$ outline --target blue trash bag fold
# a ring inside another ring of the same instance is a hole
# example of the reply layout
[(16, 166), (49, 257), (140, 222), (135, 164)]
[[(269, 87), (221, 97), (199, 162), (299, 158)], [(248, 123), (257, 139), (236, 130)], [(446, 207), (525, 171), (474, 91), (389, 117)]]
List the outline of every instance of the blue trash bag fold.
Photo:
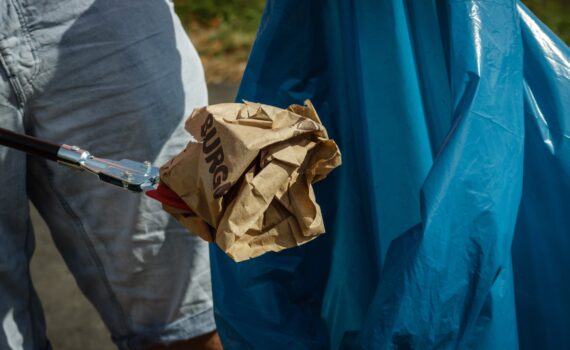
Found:
[(363, 1), (323, 0), (308, 1), (268, 0), (237, 98), (284, 107), (311, 98), (330, 136), (338, 142), (345, 164), (315, 187), (328, 233), (309, 244), (236, 264), (215, 247), (210, 248), (216, 323), (226, 349), (437, 349), (466, 348), (491, 349), (557, 349), (570, 347), (570, 196), (570, 50), (520, 2), (509, 0), (482, 1), (394, 0)]

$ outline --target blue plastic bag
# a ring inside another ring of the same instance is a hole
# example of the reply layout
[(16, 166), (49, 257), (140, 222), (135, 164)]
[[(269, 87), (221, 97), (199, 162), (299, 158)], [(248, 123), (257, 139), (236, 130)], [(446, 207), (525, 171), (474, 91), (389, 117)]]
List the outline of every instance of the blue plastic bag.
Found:
[(570, 50), (518, 2), (513, 0), (477, 1), (436, 0), (316, 1), (269, 0), (237, 98), (285, 107), (308, 98), (313, 101), (325, 125), (343, 152), (343, 166), (315, 188), (322, 207), (328, 233), (307, 245), (236, 264), (214, 246), (211, 255), (216, 321), (226, 349), (426, 349), (430, 348), (527, 349), (557, 349), (570, 347), (570, 114)]

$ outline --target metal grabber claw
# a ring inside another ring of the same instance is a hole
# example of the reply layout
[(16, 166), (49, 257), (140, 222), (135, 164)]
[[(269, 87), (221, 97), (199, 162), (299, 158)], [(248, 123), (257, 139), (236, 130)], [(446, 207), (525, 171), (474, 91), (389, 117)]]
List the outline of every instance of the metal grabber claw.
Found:
[(73, 168), (89, 172), (98, 176), (101, 181), (108, 183), (133, 192), (145, 192), (151, 190), (156, 189), (159, 183), (159, 169), (147, 161), (141, 162), (125, 159), (118, 161), (95, 157), (89, 152), (76, 146), (71, 146), (64, 144), (58, 145), (27, 135), (20, 134), (4, 129), (0, 128), (0, 145), (2, 145), (55, 161)]

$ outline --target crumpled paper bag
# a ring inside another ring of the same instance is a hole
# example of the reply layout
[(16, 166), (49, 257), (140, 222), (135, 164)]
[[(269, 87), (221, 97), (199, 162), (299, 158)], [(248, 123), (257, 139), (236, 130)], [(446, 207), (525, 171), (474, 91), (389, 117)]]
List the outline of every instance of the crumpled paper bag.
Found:
[(330, 171), (341, 164), (340, 152), (336, 143), (328, 138), (327, 133), (310, 101), (306, 101), (304, 106), (292, 105), (287, 110), (251, 102), (219, 104), (196, 109), (186, 123), (186, 129), (194, 139), (185, 150), (162, 167), (160, 173), (161, 180), (179, 196), (193, 212), (167, 206), (163, 207), (189, 230), (208, 241), (213, 241), (235, 261), (241, 261), (261, 255), (269, 251), (278, 251), (303, 244), (314, 239), (325, 231), (321, 212), (311, 184), (325, 178)]

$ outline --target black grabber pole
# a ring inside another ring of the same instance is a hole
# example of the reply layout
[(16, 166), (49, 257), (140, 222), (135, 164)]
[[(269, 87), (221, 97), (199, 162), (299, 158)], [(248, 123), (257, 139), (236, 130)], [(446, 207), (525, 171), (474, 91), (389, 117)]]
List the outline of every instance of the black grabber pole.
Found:
[(15, 149), (51, 160), (56, 161), (58, 160), (58, 152), (61, 147), (61, 145), (50, 143), (31, 136), (19, 134), (6, 129), (0, 128), (0, 145)]

